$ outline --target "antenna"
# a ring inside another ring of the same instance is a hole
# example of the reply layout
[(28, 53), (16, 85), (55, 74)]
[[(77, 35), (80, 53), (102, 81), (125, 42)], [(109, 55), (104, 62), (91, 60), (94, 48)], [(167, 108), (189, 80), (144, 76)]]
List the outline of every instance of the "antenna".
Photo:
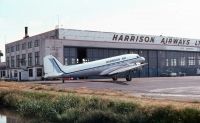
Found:
[(4, 37), (4, 42), (6, 45), (7, 40), (6, 42), (7, 38), (5, 34)]
[(60, 24), (60, 19), (58, 14), (57, 17), (57, 24), (55, 28), (58, 29)]
[(56, 29), (61, 28), (63, 28), (63, 24), (60, 24), (60, 17), (61, 16), (57, 15), (57, 25), (55, 27)]
[(58, 29), (60, 25), (60, 21), (59, 23), (60, 19), (59, 14), (58, 17)]

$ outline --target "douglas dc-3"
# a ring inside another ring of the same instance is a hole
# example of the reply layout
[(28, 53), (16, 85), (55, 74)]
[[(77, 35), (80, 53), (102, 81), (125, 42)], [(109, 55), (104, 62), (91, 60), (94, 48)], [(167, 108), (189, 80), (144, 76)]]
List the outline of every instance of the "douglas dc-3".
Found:
[(131, 81), (132, 80), (131, 71), (142, 68), (142, 66), (146, 65), (146, 63), (144, 63), (145, 59), (145, 58), (140, 56), (137, 54), (123, 54), (125, 55), (121, 55), (113, 57), (103, 59), (89, 62), (80, 64), (66, 66), (61, 64), (54, 56), (50, 55), (44, 57), (44, 70), (45, 74), (44, 78), (56, 78), (75, 77), (79, 77), (98, 76), (108, 76), (112, 77), (113, 81), (116, 81), (118, 77), (116, 76), (119, 74), (123, 72), (129, 71), (127, 75), (126, 74), (126, 79), (127, 81)]

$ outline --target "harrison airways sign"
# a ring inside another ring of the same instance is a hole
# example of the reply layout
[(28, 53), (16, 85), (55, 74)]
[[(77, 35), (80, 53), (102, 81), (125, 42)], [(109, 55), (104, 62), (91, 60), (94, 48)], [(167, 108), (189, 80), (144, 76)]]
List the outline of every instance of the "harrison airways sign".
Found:
[(118, 34), (114, 34), (112, 40), (113, 41), (124, 42), (128, 42), (148, 44), (152, 44), (167, 45), (185, 46), (200, 47), (200, 40), (191, 39), (181, 38), (168, 37), (160, 36), (155, 37), (155, 36), (136, 35), (130, 35)]

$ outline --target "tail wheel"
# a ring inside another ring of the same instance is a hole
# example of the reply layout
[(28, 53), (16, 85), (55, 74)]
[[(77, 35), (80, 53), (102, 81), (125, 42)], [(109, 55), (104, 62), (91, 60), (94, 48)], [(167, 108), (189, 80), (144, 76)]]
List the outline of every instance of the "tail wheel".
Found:
[(112, 77), (113, 81), (117, 81), (118, 78), (117, 75), (115, 75)]
[(131, 81), (132, 79), (131, 75), (130, 74), (126, 76), (126, 81)]

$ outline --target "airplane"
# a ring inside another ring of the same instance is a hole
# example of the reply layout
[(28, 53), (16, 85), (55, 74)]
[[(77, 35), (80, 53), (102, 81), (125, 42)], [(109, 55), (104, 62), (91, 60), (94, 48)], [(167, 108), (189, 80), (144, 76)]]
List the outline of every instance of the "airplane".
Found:
[[(125, 55), (121, 55), (113, 57), (103, 59), (79, 64), (66, 66), (61, 64), (54, 56), (50, 55), (45, 56), (43, 62), (44, 60), (44, 70), (45, 74), (44, 78), (56, 78), (75, 77), (102, 76), (107, 76), (112, 77), (113, 81), (117, 81), (118, 77), (118, 74), (128, 71), (129, 71), (127, 75), (126, 76), (126, 81), (130, 81), (132, 80), (131, 71), (141, 69), (144, 65), (148, 64), (143, 62), (145, 62), (145, 58), (140, 56), (137, 54), (123, 54)], [(64, 80), (63, 78), (63, 82), (64, 84)]]

